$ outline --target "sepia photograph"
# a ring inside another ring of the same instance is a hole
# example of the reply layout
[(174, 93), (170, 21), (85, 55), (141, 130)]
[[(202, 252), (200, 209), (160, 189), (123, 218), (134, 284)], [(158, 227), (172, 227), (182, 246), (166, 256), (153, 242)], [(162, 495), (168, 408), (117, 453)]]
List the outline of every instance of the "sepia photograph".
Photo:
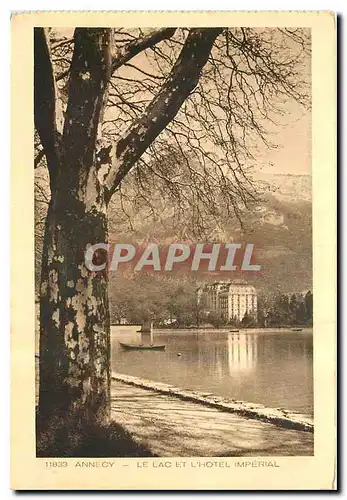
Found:
[[(15, 285), (25, 284), (29, 306), (14, 298), (13, 370), (26, 384), (27, 396), (19, 403), (18, 391), (12, 411), (16, 416), (22, 407), (32, 422), (25, 446), (36, 476), (19, 484), (53, 484), (59, 489), (86, 489), (88, 484), (103, 488), (202, 489), (217, 482), (215, 488), (261, 489), (260, 475), (268, 488), (299, 484), (298, 471), (308, 471), (304, 482), (312, 486), (325, 460), (328, 465), (323, 484), (330, 483), (333, 447), (334, 312), (331, 268), (334, 264), (334, 179), (332, 154), (335, 142), (331, 133), (318, 140), (318, 131), (333, 130), (332, 112), (322, 112), (324, 103), (333, 102), (332, 70), (321, 61), (333, 60), (335, 46), (317, 38), (319, 22), (333, 32), (333, 17), (328, 13), (282, 17), (269, 13), (257, 18), (257, 13), (211, 17), (163, 15), (90, 15), (47, 13), (46, 17), (20, 16), (13, 21), (15, 42), (25, 31), (31, 57), (22, 64), (33, 94), (27, 93), (23, 144), (32, 181), (17, 181), (16, 199), (28, 200), (16, 217), (16, 234), (28, 234), (24, 257), (31, 266)], [(19, 62), (21, 44), (14, 42), (13, 58)], [(21, 88), (19, 68), (15, 80), (17, 97)], [(15, 103), (18, 125), (22, 99)], [(13, 463), (20, 465), (19, 450)], [(318, 76), (325, 72), (328, 84)], [(23, 324), (28, 319), (24, 340)], [(15, 446), (20, 434), (13, 434)]]
[(35, 231), (37, 310), (37, 456), (184, 456), (313, 455), (312, 285), (311, 159), (311, 40), (309, 28), (163, 28), (159, 29), (89, 28), (34, 29), (35, 141)]

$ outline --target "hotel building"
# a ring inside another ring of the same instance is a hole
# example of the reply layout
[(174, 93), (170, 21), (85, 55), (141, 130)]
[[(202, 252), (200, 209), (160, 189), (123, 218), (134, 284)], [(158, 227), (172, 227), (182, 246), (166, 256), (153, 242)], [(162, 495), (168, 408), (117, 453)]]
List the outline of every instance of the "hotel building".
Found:
[(246, 313), (251, 316), (255, 317), (257, 313), (257, 295), (255, 287), (242, 280), (233, 281), (220, 281), (200, 287), (198, 290), (198, 300), (203, 300), (206, 311), (212, 312), (221, 315), (226, 321), (235, 320), (242, 321)]

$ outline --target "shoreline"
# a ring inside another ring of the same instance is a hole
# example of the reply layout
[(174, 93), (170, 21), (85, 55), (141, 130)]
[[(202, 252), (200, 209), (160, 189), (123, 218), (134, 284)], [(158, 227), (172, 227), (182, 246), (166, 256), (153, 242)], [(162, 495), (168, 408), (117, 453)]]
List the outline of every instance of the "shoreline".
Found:
[[(306, 333), (313, 333), (313, 327), (311, 326), (309, 327), (278, 327), (244, 328), (240, 327), (233, 329), (230, 327), (223, 327), (219, 328), (211, 327), (199, 327), (165, 328), (162, 327), (158, 328), (157, 327), (153, 328), (153, 331), (162, 333), (169, 332), (192, 332), (227, 333), (299, 333), (303, 334)], [(127, 327), (131, 327), (136, 325), (120, 324), (111, 324), (111, 328)], [(300, 330), (295, 330), (295, 328), (300, 328)]]
[(181, 388), (168, 384), (145, 379), (129, 375), (112, 372), (111, 379), (129, 385), (141, 388), (150, 391), (176, 397), (179, 399), (188, 401), (220, 410), (226, 412), (239, 415), (250, 419), (259, 420), (264, 422), (273, 424), (278, 427), (314, 433), (314, 422), (312, 417), (292, 411), (276, 408), (266, 407), (265, 405), (247, 402), (233, 399), (229, 399), (201, 391)]

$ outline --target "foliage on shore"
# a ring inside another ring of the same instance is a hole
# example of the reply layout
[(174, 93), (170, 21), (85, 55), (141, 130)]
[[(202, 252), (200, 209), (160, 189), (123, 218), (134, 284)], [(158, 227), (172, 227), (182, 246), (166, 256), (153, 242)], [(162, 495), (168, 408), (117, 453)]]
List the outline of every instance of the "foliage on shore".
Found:
[(240, 328), (293, 326), (297, 325), (312, 326), (313, 312), (313, 295), (311, 290), (304, 294), (300, 293), (269, 293), (259, 292), (258, 297), (258, 309), (256, 318), (247, 315), (240, 321), (233, 319), (227, 322), (222, 316), (210, 311), (206, 311), (203, 303), (197, 301), (196, 290), (199, 284), (195, 281), (158, 278), (149, 274), (143, 274), (135, 279), (127, 279), (123, 277), (118, 277), (118, 286), (112, 286), (110, 291), (111, 323), (116, 324), (124, 319), (131, 324), (143, 324), (148, 318), (148, 311), (152, 313), (155, 318), (155, 326), (162, 328), (168, 327), (185, 328), (208, 325), (218, 328), (228, 326), (234, 326)]

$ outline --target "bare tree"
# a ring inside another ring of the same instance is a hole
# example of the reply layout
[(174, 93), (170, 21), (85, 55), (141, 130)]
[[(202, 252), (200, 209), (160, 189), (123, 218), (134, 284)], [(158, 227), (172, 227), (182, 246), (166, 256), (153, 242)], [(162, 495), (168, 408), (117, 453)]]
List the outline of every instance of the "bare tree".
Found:
[[(305, 59), (310, 46), (308, 32), (304, 30), (199, 28), (185, 29), (168, 28), (150, 31), (94, 28), (76, 28), (73, 38), (61, 39), (55, 31), (35, 28), (35, 126), (42, 146), (35, 159), (35, 167), (46, 158), (51, 192), (46, 219), (42, 261), (40, 310), (40, 383), (39, 412), (48, 427), (54, 419), (56, 429), (70, 421), (82, 423), (108, 421), (110, 405), (110, 337), (107, 272), (90, 272), (85, 266), (84, 253), (87, 245), (108, 241), (107, 215), (113, 194), (119, 193), (118, 203), (126, 194), (151, 206), (150, 191), (155, 190), (165, 198), (176, 200), (179, 211), (190, 209), (195, 226), (203, 228), (205, 215), (242, 218), (242, 210), (257, 197), (247, 170), (254, 159), (254, 153), (260, 141), (270, 147), (265, 125), (284, 112), (283, 103), (289, 98), (308, 106), (309, 100), (306, 78)], [(102, 254), (94, 257), (100, 261)]]

